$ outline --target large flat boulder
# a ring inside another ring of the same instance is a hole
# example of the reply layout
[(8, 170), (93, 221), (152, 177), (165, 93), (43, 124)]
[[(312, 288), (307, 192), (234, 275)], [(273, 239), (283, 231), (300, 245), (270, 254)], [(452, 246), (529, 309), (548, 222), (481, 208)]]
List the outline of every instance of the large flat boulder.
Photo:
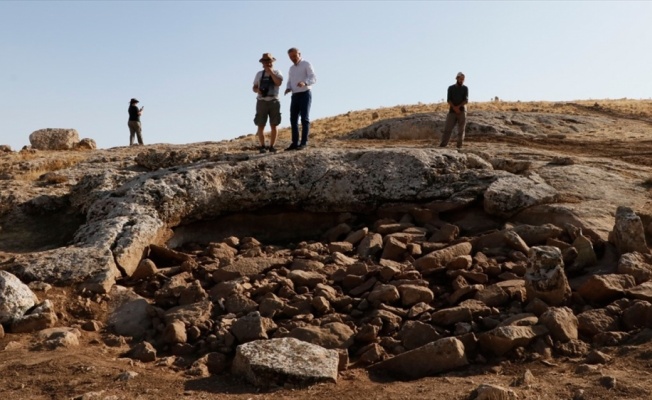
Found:
[(232, 366), (233, 375), (244, 377), (249, 383), (258, 387), (282, 386), (288, 384), (307, 385), (322, 382), (337, 382), (339, 356), (337, 350), (331, 350), (293, 338), (279, 338), (281, 339), (260, 340), (254, 341), (238, 346)]
[(29, 140), (33, 148), (40, 150), (69, 150), (75, 148), (76, 144), (80, 141), (78, 132), (74, 129), (45, 128), (35, 131), (29, 136)]

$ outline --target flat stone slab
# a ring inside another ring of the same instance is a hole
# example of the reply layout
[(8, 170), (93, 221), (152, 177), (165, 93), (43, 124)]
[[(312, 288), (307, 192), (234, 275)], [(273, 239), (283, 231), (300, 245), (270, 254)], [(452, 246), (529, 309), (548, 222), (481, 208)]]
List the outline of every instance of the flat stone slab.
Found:
[(250, 383), (258, 387), (282, 386), (287, 383), (301, 385), (307, 385), (320, 382), (336, 382), (337, 378), (339, 358), (338, 352), (292, 338), (279, 338), (281, 339), (261, 340), (254, 341), (238, 346), (232, 367), (232, 374), (242, 376)]

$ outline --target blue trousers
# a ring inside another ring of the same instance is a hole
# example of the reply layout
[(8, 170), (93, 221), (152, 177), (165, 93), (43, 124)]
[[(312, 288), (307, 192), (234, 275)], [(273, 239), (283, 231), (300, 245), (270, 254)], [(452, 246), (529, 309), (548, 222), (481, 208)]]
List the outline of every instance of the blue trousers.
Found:
[(301, 122), (302, 128), (300, 145), (307, 145), (310, 125), (309, 113), (311, 105), (311, 91), (309, 91), (292, 94), (290, 109), (290, 118), (292, 137), (292, 145), (299, 145), (299, 133), (298, 124), (299, 116), (301, 116)]

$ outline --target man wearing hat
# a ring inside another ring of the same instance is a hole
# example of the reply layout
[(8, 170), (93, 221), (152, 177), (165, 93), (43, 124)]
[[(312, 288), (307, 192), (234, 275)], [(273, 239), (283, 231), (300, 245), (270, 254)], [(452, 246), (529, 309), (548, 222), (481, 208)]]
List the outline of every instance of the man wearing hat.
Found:
[(135, 105), (139, 103), (138, 99), (132, 98), (130, 101), (130, 105), (128, 109), (129, 118), (128, 122), (128, 126), (130, 131), (130, 146), (134, 144), (134, 139), (137, 135), (138, 144), (143, 145), (142, 130), (140, 120), (140, 116), (143, 110), (143, 107), (139, 108)]
[[(254, 122), (257, 127), (257, 134), (260, 145), (259, 152), (264, 153), (267, 151), (276, 152), (275, 145), (277, 134), (277, 127), (281, 122), (280, 101), (278, 100), (279, 88), (283, 81), (283, 77), (280, 71), (273, 69), (273, 63), (276, 59), (269, 53), (264, 53), (259, 61), (262, 63), (263, 70), (258, 72), (255, 76), (253, 86), (253, 90), (257, 95), (256, 112)], [(269, 147), (265, 147), (264, 129), (269, 117), (271, 131)]]
[(446, 147), (450, 139), (454, 127), (457, 123), (457, 148), (460, 149), (462, 147), (465, 135), (466, 117), (466, 105), (468, 102), (468, 88), (464, 85), (465, 75), (460, 71), (456, 76), (456, 83), (448, 87), (447, 97), (447, 101), (449, 105), (449, 111), (446, 118), (444, 132), (441, 140), (440, 147)]

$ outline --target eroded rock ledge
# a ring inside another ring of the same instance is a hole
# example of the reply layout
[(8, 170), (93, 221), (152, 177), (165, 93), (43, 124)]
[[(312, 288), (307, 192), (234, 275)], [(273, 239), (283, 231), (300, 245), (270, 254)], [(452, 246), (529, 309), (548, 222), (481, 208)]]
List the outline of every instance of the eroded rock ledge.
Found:
[[(580, 206), (559, 203), (559, 193), (568, 191), (567, 182), (556, 182), (556, 188), (547, 183), (565, 174), (577, 180), (597, 172), (587, 167), (548, 164), (535, 168), (522, 168), (514, 173), (499, 169), (501, 164), (485, 155), (437, 149), (410, 149), (395, 148), (367, 150), (312, 149), (308, 151), (224, 162), (200, 161), (188, 165), (172, 167), (138, 175), (129, 180), (115, 180), (109, 170), (82, 178), (70, 194), (71, 204), (86, 212), (86, 223), (75, 233), (73, 245), (44, 252), (17, 256), (9, 269), (24, 279), (64, 283), (81, 283), (92, 291), (107, 292), (118, 277), (132, 275), (149, 244), (162, 244), (174, 237), (174, 230), (195, 223), (240, 213), (277, 210), (318, 213), (347, 213), (368, 214), (396, 211), (402, 212), (424, 210), (435, 214), (456, 213), (469, 209), (479, 210), (479, 214), (503, 220), (549, 221), (561, 225), (570, 222), (597, 238), (607, 236), (610, 226), (586, 225), (585, 219), (596, 215), (583, 215)], [(584, 203), (599, 202), (604, 214), (616, 206), (597, 197)], [(479, 229), (470, 218), (466, 225), (468, 230)], [(623, 181), (613, 177), (614, 185)], [(603, 179), (605, 185), (610, 184), (609, 179)]]

